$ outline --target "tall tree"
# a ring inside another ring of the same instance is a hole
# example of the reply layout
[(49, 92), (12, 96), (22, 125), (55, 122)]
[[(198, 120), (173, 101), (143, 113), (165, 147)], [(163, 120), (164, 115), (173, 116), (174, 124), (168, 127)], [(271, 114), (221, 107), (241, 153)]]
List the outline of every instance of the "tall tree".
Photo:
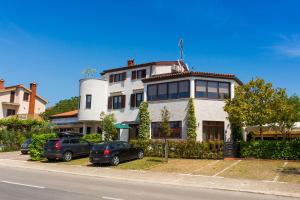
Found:
[(143, 102), (140, 104), (139, 111), (139, 119), (140, 123), (139, 128), (139, 139), (142, 140), (148, 140), (150, 137), (150, 115), (148, 109), (148, 104), (147, 102)]
[(103, 111), (100, 115), (100, 126), (104, 134), (104, 139), (105, 141), (109, 141), (113, 140), (117, 138), (117, 134), (118, 134), (116, 127), (115, 129), (115, 125), (116, 121), (115, 118), (113, 114), (105, 114)]
[(196, 131), (197, 127), (197, 123), (195, 113), (195, 108), (194, 103), (192, 98), (190, 98), (188, 103), (187, 118), (187, 137), (189, 140), (193, 140), (195, 141), (197, 136), (197, 132)]
[(261, 138), (263, 141), (263, 126), (271, 122), (272, 112), (272, 102), (274, 97), (275, 91), (272, 86), (272, 83), (266, 83), (263, 79), (257, 78), (244, 85), (240, 86), (235, 89), (235, 95), (233, 99), (226, 100), (226, 104), (224, 110), (228, 113), (230, 122), (236, 124), (240, 124), (245, 127), (246, 126), (257, 126), (258, 124)]
[(161, 117), (160, 132), (161, 134), (164, 138), (164, 146), (165, 162), (168, 162), (168, 143), (167, 138), (170, 137), (171, 133), (171, 131), (169, 123), (170, 116), (170, 112), (164, 105), (164, 107), (161, 111)]
[(54, 115), (60, 113), (66, 112), (78, 109), (78, 104), (79, 98), (77, 97), (72, 97), (69, 99), (65, 99), (61, 100), (53, 106), (48, 108), (47, 108), (45, 112), (41, 114), (44, 119), (48, 119), (50, 117), (48, 116)]

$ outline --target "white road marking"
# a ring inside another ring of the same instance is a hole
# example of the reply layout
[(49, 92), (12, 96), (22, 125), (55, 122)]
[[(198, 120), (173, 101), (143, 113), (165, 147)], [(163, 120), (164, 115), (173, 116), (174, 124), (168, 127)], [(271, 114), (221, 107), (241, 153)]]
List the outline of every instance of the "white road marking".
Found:
[[(274, 178), (272, 182), (278, 182), (279, 176), (280, 176), (278, 172), (277, 174)], [(284, 162), (283, 166), (281, 167), (284, 168), (288, 163), (289, 162)], [(280, 171), (282, 171), (281, 169)]]
[(215, 177), (221, 174), (230, 168), (236, 165), (243, 160), (239, 160), (235, 162), (229, 166), (219, 172), (212, 176), (213, 177)]
[(36, 188), (41, 189), (45, 189), (45, 187), (41, 186), (32, 185), (28, 184), (24, 184), (15, 182), (5, 181), (1, 181), (1, 183), (5, 183), (9, 184), (22, 186)]
[(218, 163), (220, 160), (217, 160), (213, 162), (203, 166), (200, 168), (196, 170), (193, 171), (196, 172), (200, 171), (204, 168), (210, 166), (211, 166)]
[(123, 199), (111, 197), (106, 196), (102, 196), (102, 199), (115, 200), (123, 200)]

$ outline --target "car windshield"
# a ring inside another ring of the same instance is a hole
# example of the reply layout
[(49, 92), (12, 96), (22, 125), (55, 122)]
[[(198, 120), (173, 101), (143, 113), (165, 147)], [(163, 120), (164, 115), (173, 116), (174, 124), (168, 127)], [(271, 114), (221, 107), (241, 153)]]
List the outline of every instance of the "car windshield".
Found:
[(24, 143), (26, 144), (30, 144), (32, 142), (31, 138), (27, 139), (26, 139)]

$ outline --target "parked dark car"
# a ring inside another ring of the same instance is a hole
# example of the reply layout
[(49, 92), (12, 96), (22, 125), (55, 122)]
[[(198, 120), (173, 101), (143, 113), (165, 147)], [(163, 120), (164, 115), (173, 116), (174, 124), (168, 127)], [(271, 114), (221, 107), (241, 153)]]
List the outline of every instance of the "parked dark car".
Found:
[(32, 142), (32, 139), (30, 138), (26, 139), (25, 141), (21, 146), (21, 153), (23, 154), (27, 154), (29, 151), (29, 146)]
[(144, 152), (142, 148), (137, 148), (126, 142), (120, 141), (111, 141), (113, 142), (108, 142), (94, 145), (90, 153), (90, 162), (94, 164), (98, 164), (109, 163), (115, 166), (119, 164), (120, 162), (127, 161), (135, 159), (142, 159), (144, 156)]
[(80, 138), (64, 137), (65, 138), (60, 138), (48, 140), (46, 144), (44, 146), (44, 155), (48, 160), (52, 160), (61, 159), (64, 161), (69, 161), (73, 159), (71, 158), (77, 157), (81, 157), (88, 156), (90, 152), (92, 145), (92, 144), (85, 140)]

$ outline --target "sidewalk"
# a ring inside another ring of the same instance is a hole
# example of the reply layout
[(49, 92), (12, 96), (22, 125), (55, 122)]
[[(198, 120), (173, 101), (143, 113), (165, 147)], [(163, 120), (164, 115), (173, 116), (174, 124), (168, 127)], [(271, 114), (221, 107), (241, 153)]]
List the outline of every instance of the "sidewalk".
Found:
[(65, 173), (77, 175), (124, 180), (159, 184), (178, 185), (194, 187), (225, 190), (237, 191), (284, 196), (295, 197), (300, 198), (300, 184), (291, 184), (274, 182), (270, 181), (268, 182), (248, 180), (242, 180), (226, 178), (206, 176), (171, 173), (151, 172), (147, 171), (127, 170), (122, 170), (109, 168), (77, 166), (73, 165), (65, 165), (53, 163), (45, 163), (26, 161), (22, 160), (0, 159), (0, 166), (3, 166), (19, 168), (26, 168), (39, 170), (43, 170), (51, 172)]

